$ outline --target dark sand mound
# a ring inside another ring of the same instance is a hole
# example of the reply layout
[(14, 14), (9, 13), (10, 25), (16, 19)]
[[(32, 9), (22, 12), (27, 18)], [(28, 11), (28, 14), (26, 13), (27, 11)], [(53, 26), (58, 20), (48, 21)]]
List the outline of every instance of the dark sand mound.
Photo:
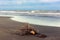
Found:
[(22, 25), (23, 27), (24, 23), (22, 23), (10, 20), (8, 17), (0, 17), (0, 40), (60, 40), (60, 27), (53, 27), (43, 26), (35, 25), (31, 25), (38, 29), (40, 33), (45, 34), (48, 36), (45, 38), (39, 38), (31, 35), (29, 36), (21, 36), (13, 34), (15, 32), (19, 30)]

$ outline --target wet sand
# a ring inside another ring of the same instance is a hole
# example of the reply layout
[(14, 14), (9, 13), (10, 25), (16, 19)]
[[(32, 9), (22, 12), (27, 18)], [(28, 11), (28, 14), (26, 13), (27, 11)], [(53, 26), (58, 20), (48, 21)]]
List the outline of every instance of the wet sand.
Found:
[(43, 26), (35, 25), (31, 25), (33, 26), (39, 30), (40, 32), (41, 33), (47, 35), (47, 37), (45, 38), (40, 38), (30, 35), (32, 36), (21, 36), (13, 34), (14, 32), (20, 29), (20, 27), (24, 25), (26, 23), (22, 23), (14, 21), (10, 19), (8, 18), (10, 17), (0, 17), (0, 40), (60, 40), (60, 27), (53, 27)]

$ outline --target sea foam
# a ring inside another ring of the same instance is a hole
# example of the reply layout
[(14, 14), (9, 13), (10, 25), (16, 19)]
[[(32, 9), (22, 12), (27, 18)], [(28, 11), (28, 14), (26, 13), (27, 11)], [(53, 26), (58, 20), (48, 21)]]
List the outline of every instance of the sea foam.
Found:
[(33, 24), (39, 25), (50, 26), (56, 27), (60, 27), (60, 18), (52, 17), (41, 17), (29, 16), (13, 16), (13, 18), (10, 18), (10, 19), (15, 21), (28, 23)]

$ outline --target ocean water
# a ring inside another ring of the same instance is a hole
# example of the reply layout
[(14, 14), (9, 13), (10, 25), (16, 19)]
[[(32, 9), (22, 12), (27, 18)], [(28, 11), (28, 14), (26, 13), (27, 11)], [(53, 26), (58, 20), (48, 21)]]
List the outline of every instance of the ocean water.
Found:
[(56, 27), (60, 27), (60, 17), (56, 17), (48, 16), (13, 16), (13, 18), (11, 18), (12, 20), (20, 22), (24, 22), (32, 24), (40, 25), (51, 26)]
[(28, 23), (33, 24), (40, 25), (51, 26), (56, 27), (60, 27), (60, 17), (58, 16), (30, 16), (32, 15), (28, 16), (24, 16), (18, 15), (19, 16), (13, 15), (7, 15), (5, 14), (3, 15), (4, 14), (0, 15), (0, 16), (9, 17), (13, 17), (11, 18), (10, 19), (15, 21)]

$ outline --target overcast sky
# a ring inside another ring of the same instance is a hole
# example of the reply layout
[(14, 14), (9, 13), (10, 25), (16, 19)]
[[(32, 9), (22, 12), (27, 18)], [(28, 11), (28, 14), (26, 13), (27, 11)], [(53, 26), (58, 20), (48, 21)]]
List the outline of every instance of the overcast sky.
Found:
[(60, 10), (60, 0), (0, 0), (0, 10)]

